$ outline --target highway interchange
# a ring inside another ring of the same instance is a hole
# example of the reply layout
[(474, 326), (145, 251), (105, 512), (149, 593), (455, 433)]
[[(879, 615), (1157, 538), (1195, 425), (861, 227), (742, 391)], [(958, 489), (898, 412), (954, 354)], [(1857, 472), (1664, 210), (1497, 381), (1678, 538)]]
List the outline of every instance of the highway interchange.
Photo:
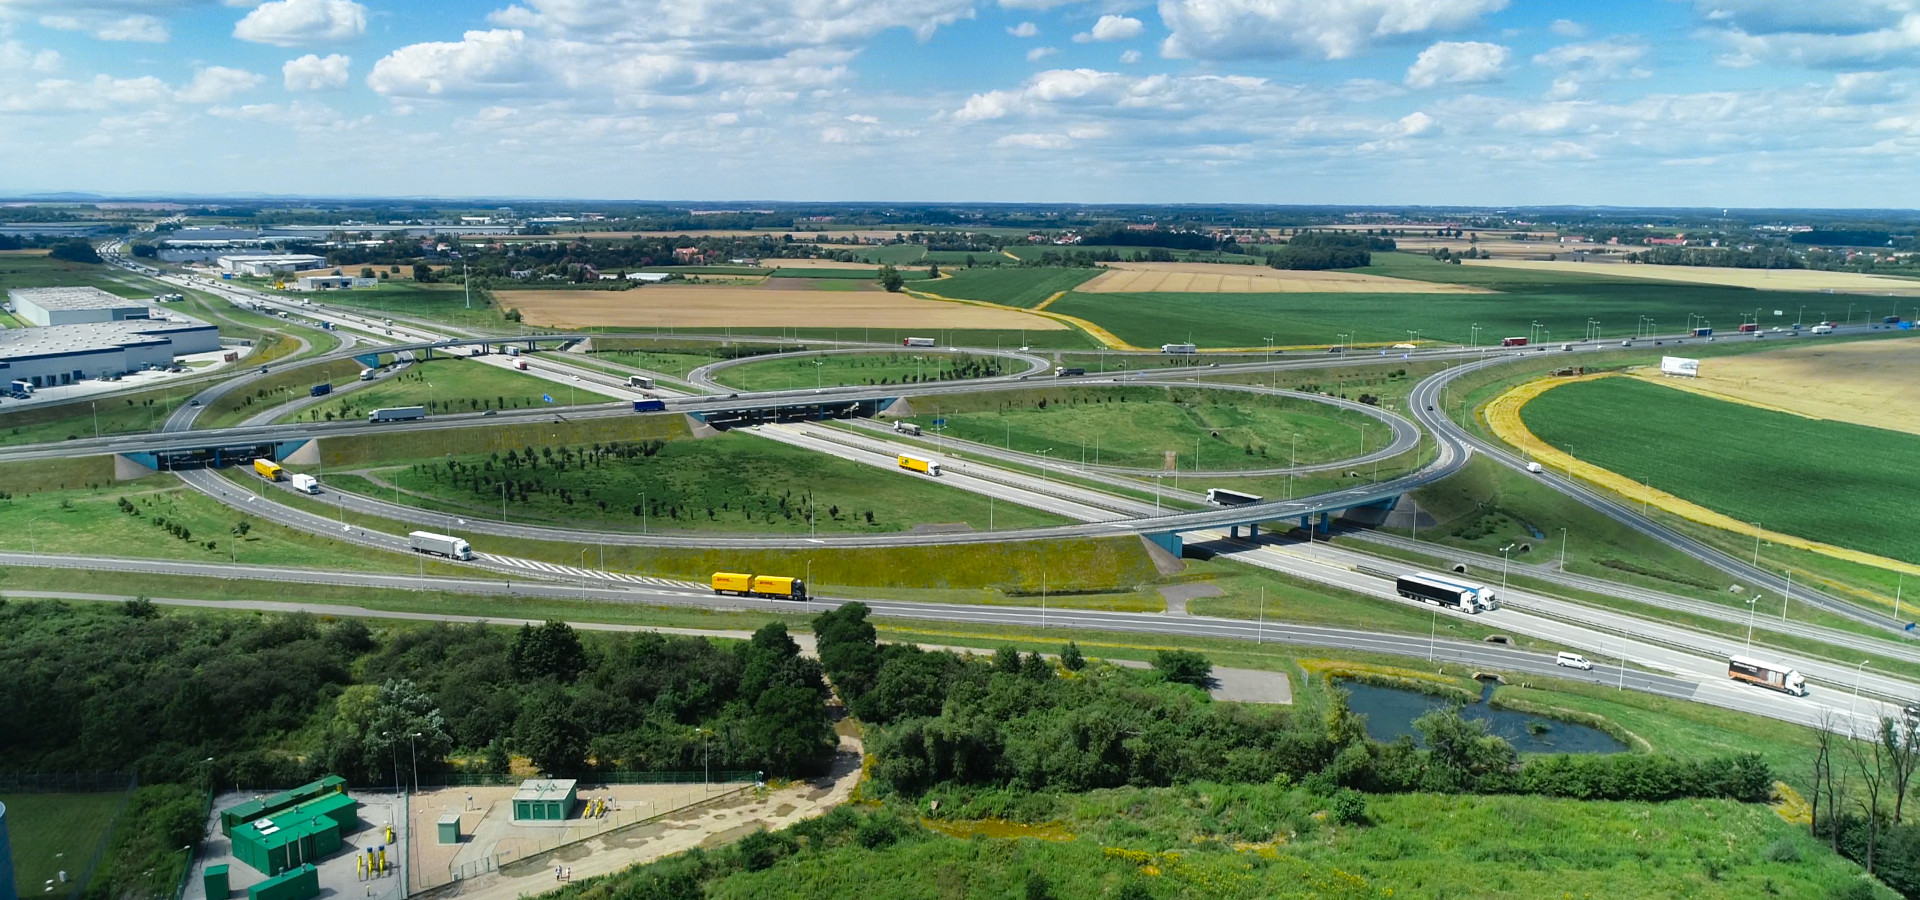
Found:
[[(1411, 656), (1517, 673), (1551, 674), (1718, 705), (1805, 724), (1855, 728), (1920, 697), (1913, 679), (1765, 647), (1766, 633), (1790, 633), (1909, 664), (1920, 663), (1920, 646), (1901, 637), (1892, 619), (1795, 585), (1793, 599), (1886, 631), (1884, 640), (1840, 630), (1767, 622), (1758, 637), (1767, 656), (1793, 665), (1808, 675), (1813, 694), (1798, 698), (1731, 684), (1725, 678), (1725, 655), (1742, 651), (1741, 642), (1663, 622), (1514, 589), (1503, 592), (1504, 608), (1474, 617), (1487, 626), (1588, 653), (1598, 663), (1592, 672), (1558, 669), (1549, 654), (1438, 638), (1438, 617), (1462, 614), (1435, 610), (1435, 637), (1411, 636), (1195, 616), (863, 600), (887, 618), (1253, 640)], [(1084, 486), (1135, 474), (965, 445), (948, 456), (949, 485), (1061, 515), (1078, 523), (1022, 531), (805, 537), (596, 532), (424, 512), (365, 496), (329, 491), (334, 516), (297, 507), (259, 481), (202, 470), (177, 473), (187, 484), (223, 502), (293, 528), (384, 550), (406, 552), (406, 538), (345, 522), (347, 512), (442, 530), (579, 544), (685, 547), (818, 547), (1035, 540), (1179, 531), (1241, 561), (1373, 596), (1392, 597), (1391, 582), (1379, 576), (1412, 567), (1358, 552), (1368, 541), (1403, 542), (1388, 535), (1368, 535), (1359, 545), (1230, 540), (1223, 527), (1254, 520), (1246, 509), (1177, 511)], [(704, 585), (482, 553), (472, 578), (420, 577), (144, 560), (0, 553), (0, 565), (26, 565), (497, 595), (594, 599), (617, 603), (795, 610), (790, 602), (715, 597)], [(1424, 466), (1399, 478), (1313, 497), (1262, 504), (1256, 518), (1283, 521), (1391, 497), (1456, 472), (1475, 453), (1524, 472), (1525, 460), (1468, 432), (1446, 414), (1440, 396), (1462, 374), (1532, 355), (1493, 348), (1417, 351), (1410, 358), (1460, 362), (1418, 382), (1406, 402), (1410, 420), (1387, 410), (1347, 403), (1392, 429), (1391, 445), (1368, 455), (1295, 471), (1355, 468), (1430, 447)], [(200, 407), (183, 406), (159, 434), (115, 436), (0, 449), (0, 460), (39, 459), (389, 431), (492, 426), (511, 421), (552, 421), (551, 410), (503, 411), (496, 416), (452, 415), (389, 425), (343, 422), (191, 429)], [(735, 392), (711, 380), (717, 364), (676, 380), (706, 393), (659, 391), (673, 412), (702, 413), (758, 406), (817, 404), (1032, 388), (1049, 361), (1030, 354), (1000, 351), (1026, 368), (999, 378), (885, 388), (835, 387), (801, 391)], [(317, 308), (235, 286), (162, 274), (161, 281), (336, 324), (347, 345), (297, 363), (453, 345), (475, 336), (415, 322), (377, 322), (364, 312)], [(1577, 482), (1543, 472), (1534, 478), (1649, 537), (1713, 565), (1734, 581), (1777, 595), (1786, 587), (1780, 576), (1680, 534)], [(1156, 368), (1093, 374), (1069, 383), (1167, 385), (1298, 395), (1250, 385), (1200, 384), (1199, 377), (1379, 363), (1371, 352), (1181, 369)], [(760, 435), (894, 471), (892, 453), (926, 451), (879, 430), (792, 423), (757, 426)], [(1737, 610), (1562, 573), (1527, 571), (1538, 579), (1731, 622), (1742, 617)], [(526, 374), (623, 398), (639, 397), (620, 379), (548, 352)], [(559, 412), (571, 419), (634, 415), (624, 402)], [(202, 401), (263, 376), (250, 369), (201, 393)], [(1487, 566), (1477, 555), (1422, 544), (1419, 551)], [(515, 336), (554, 348), (575, 335)], [(507, 365), (507, 356), (474, 357), (471, 363)], [(817, 597), (806, 608), (821, 610), (840, 601)], [(1617, 341), (1571, 343), (1584, 351)]]

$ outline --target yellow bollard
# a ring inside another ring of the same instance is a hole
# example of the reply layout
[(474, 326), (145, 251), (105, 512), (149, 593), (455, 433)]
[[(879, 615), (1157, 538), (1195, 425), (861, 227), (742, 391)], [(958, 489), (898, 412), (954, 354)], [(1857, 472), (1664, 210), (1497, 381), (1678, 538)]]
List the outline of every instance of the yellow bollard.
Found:
[(388, 870), (385, 848), (383, 847), (379, 849), (379, 855), (380, 871), (384, 872)]

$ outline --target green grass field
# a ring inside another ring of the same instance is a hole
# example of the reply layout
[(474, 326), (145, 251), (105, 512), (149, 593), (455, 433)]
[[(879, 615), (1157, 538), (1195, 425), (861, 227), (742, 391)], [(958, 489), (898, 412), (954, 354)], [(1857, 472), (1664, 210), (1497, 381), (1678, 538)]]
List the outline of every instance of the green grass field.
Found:
[(903, 267), (923, 263), (927, 257), (926, 247), (921, 244), (899, 244), (873, 247), (862, 247), (852, 251), (857, 261), (876, 264), (890, 264)]
[[(461, 358), (440, 358), (411, 366), (398, 375), (324, 403), (320, 403), (294, 414), (298, 420), (310, 421), (365, 417), (371, 409), (415, 405), (428, 406), (430, 414), (463, 413), (489, 409), (514, 409), (556, 407), (607, 402), (612, 399), (592, 391)], [(542, 396), (552, 396), (552, 404), (545, 401)]]
[[(861, 269), (805, 268), (776, 268), (772, 273), (772, 277), (781, 278), (832, 279), (866, 282), (876, 282), (879, 275), (878, 270)], [(908, 282), (925, 280), (929, 277), (925, 269), (902, 268), (897, 271)]]
[(190, 387), (166, 388), (104, 398), (51, 405), (36, 406), (0, 414), (0, 445), (26, 444), (89, 437), (95, 434), (94, 412), (98, 412), (98, 432), (102, 435), (146, 432), (156, 430), (172, 411), (205, 385), (197, 384)]
[(201, 428), (217, 428), (236, 424), (275, 406), (306, 398), (312, 386), (324, 383), (336, 388), (356, 382), (362, 365), (353, 358), (310, 365), (280, 368), (252, 383), (251, 390), (229, 392), (207, 405), (195, 422), (195, 426)]
[(1024, 308), (1034, 308), (1056, 293), (1071, 290), (1101, 274), (1103, 270), (1094, 268), (1048, 268), (1007, 267), (944, 270), (950, 277), (922, 286), (927, 291), (949, 298), (985, 301)]
[(1838, 422), (1815, 420), (1708, 398), (1625, 378), (1562, 385), (1527, 404), (1522, 419), (1536, 435), (1579, 458), (1744, 521), (1760, 523), (1765, 528), (1901, 559), (1920, 559), (1920, 535), (1907, 526), (1920, 499), (1920, 479), (1906, 463), (1920, 455), (1920, 436)]
[(43, 254), (31, 253), (0, 252), (0, 296), (4, 296), (6, 290), (16, 288), (58, 286), (93, 286), (122, 297), (149, 299), (162, 291), (160, 286), (108, 265), (79, 263), (53, 259)]
[[(1049, 311), (1086, 318), (1139, 347), (1186, 340), (1210, 347), (1261, 346), (1269, 334), (1282, 346), (1333, 344), (1343, 332), (1355, 343), (1406, 342), (1416, 330), (1421, 340), (1470, 343), (1489, 344), (1511, 335), (1535, 336), (1540, 344), (1581, 338), (1590, 319), (1599, 321), (1599, 333), (1606, 338), (1632, 338), (1642, 316), (1651, 318), (1659, 330), (1670, 334), (1681, 330), (1693, 313), (1727, 331), (1760, 308), (1763, 326), (1791, 324), (1803, 304), (1808, 317), (1845, 314), (1834, 294), (1763, 291), (1593, 276), (1575, 280), (1569, 275), (1452, 266), (1411, 257), (1367, 270), (1402, 277), (1481, 285), (1500, 293), (1447, 295), (1373, 294), (1242, 294), (1208, 293), (1069, 294), (1049, 307)], [(1544, 335), (1531, 329), (1537, 320), (1546, 330)]]
[[(1066, 246), (1044, 245), (1026, 245), (1007, 248), (1009, 252), (1023, 260), (1039, 260), (1050, 252), (1060, 254), (1114, 252), (1123, 260), (1133, 260), (1137, 253), (1143, 257), (1153, 248), (1112, 245), (1084, 245)], [(1260, 257), (1216, 251), (1182, 250), (1168, 250), (1177, 261), (1214, 262), (1232, 264), (1264, 264), (1264, 257)], [(980, 254), (982, 261), (988, 259), (988, 254)]]
[(681, 333), (671, 329), (657, 332), (659, 339), (665, 341), (684, 341), (683, 333), (729, 336), (759, 336), (778, 337), (804, 345), (809, 341), (824, 341), (874, 343), (899, 346), (906, 337), (935, 337), (940, 347), (959, 346), (1010, 350), (1029, 346), (1037, 350), (1095, 350), (1101, 345), (1079, 329), (977, 329), (821, 328), (734, 328), (718, 331), (708, 328)]
[(56, 883), (51, 895), (64, 898), (72, 884), (60, 884), (56, 878), (62, 869), (75, 879), (108, 837), (112, 821), (126, 797), (121, 793), (0, 794), (0, 804), (4, 804), (18, 897), (30, 898), (48, 895), (44, 885), (50, 880)]
[[(1194, 453), (1200, 453), (1198, 469), (1225, 471), (1285, 467), (1293, 461), (1313, 463), (1345, 458), (1386, 446), (1391, 436), (1385, 425), (1360, 415), (1309, 401), (1212, 391), (1138, 387), (1062, 388), (993, 395), (939, 398), (937, 409), (930, 400), (915, 402), (916, 420), (926, 427), (933, 416), (945, 416), (948, 436), (1029, 453), (1051, 448), (1053, 460), (1078, 461), (1083, 444), (1087, 463), (1161, 469), (1168, 451), (1177, 452), (1181, 471), (1196, 469)], [(1292, 436), (1299, 435), (1297, 458)]]
[[(738, 531), (809, 534), (806, 509), (810, 493), (815, 512), (812, 530), (826, 534), (899, 532), (923, 524), (964, 522), (981, 531), (989, 529), (989, 499), (946, 486), (929, 477), (883, 472), (861, 464), (740, 433), (729, 433), (696, 441), (670, 441), (658, 447), (656, 454), (554, 461), (543, 453), (539, 467), (510, 467), (490, 455), (454, 457), (455, 473), (446, 459), (379, 473), (405, 491), (434, 498), (475, 515), (498, 515), (503, 477), (526, 489), (508, 499), (507, 514), (512, 520), (601, 525), (617, 523), (637, 531), (642, 527), (641, 498), (645, 496), (647, 526), (657, 531)], [(994, 528), (1007, 529), (1064, 523), (1063, 519), (1009, 504), (990, 504)], [(357, 489), (335, 477), (344, 490)]]
[(716, 357), (693, 353), (682, 353), (637, 350), (633, 351), (595, 351), (591, 358), (612, 362), (617, 364), (683, 378), (693, 369), (718, 361)]
[[(416, 571), (414, 560), (295, 531), (248, 516), (180, 484), (173, 475), (157, 474), (133, 481), (112, 483), (109, 476), (95, 487), (74, 487), (33, 492), (14, 491), (11, 499), (0, 500), (0, 516), (22, 525), (0, 534), (0, 546), (11, 551), (116, 556), (210, 562), (233, 562), (365, 571)], [(244, 520), (249, 526), (245, 537), (238, 537), (233, 530)], [(123, 497), (134, 507), (132, 513), (118, 505)], [(182, 526), (184, 533), (171, 532), (169, 525)]]
[(715, 372), (715, 381), (727, 386), (750, 391), (781, 390), (840, 385), (900, 384), (921, 380), (940, 381), (998, 376), (1025, 369), (1025, 365), (997, 357), (966, 354), (928, 353), (903, 350), (858, 354), (830, 354), (746, 363)]
[[(501, 329), (510, 324), (502, 318), (504, 310), (512, 307), (510, 292), (502, 292), (498, 310), (493, 303), (491, 293), (478, 287), (473, 290), (470, 309), (465, 290), (460, 284), (418, 284), (408, 280), (382, 282), (378, 287), (326, 292), (318, 301), (330, 306), (355, 308), (382, 315), (395, 315), (470, 328)], [(256, 289), (272, 292), (272, 282), (264, 279), (235, 279), (247, 282)], [(276, 292), (292, 298), (313, 299), (313, 295), (290, 292)], [(348, 274), (357, 274), (358, 268), (346, 267)]]

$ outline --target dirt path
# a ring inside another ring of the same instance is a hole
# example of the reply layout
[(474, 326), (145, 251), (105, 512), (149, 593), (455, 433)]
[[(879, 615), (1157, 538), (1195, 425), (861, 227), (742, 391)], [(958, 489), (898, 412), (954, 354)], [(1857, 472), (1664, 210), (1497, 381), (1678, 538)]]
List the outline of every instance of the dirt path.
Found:
[(515, 900), (563, 887), (555, 877), (555, 865), (569, 869), (573, 880), (611, 873), (698, 847), (724, 846), (761, 828), (776, 830), (825, 813), (848, 800), (858, 781), (863, 748), (858, 740), (844, 735), (828, 776), (774, 790), (755, 792), (708, 807), (669, 814), (654, 821), (603, 835), (485, 876), (462, 881), (434, 893), (434, 897), (459, 897), (471, 900)]

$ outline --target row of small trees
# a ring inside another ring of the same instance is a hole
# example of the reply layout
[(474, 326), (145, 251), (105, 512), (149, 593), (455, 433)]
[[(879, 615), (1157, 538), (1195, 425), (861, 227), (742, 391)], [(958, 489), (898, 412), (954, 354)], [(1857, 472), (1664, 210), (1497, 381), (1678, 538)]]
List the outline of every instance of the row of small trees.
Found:
[(1846, 733), (1830, 713), (1821, 720), (1809, 761), (1812, 789), (1809, 794), (1812, 833), (1908, 898), (1920, 898), (1920, 812), (1910, 812), (1906, 805), (1920, 769), (1920, 718), (1881, 718), (1867, 734)]

